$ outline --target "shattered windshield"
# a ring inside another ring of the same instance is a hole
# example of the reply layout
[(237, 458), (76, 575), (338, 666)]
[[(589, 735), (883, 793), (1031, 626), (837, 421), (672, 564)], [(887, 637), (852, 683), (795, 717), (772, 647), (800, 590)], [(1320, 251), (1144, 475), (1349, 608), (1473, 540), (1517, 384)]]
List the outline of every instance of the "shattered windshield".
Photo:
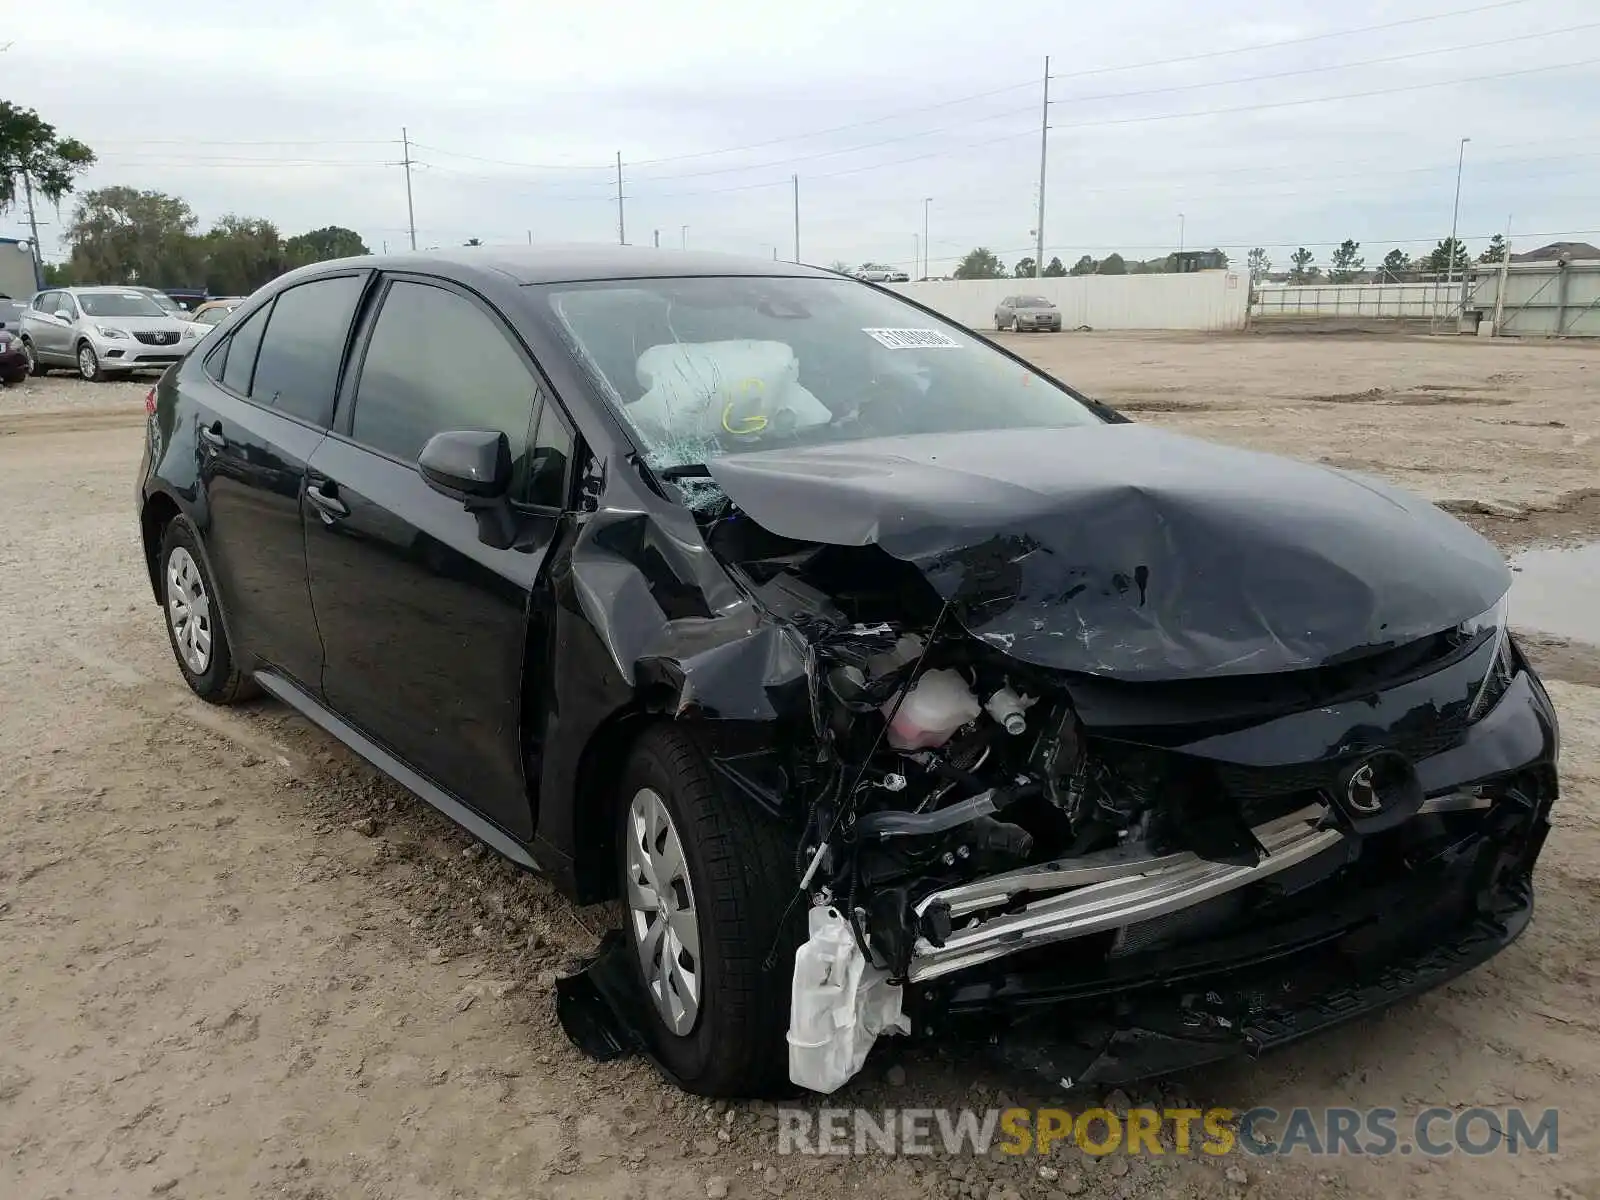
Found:
[(565, 334), (633, 433), (653, 468), (695, 467), (719, 456), (749, 451), (905, 435), (1100, 424), (1100, 419), (1068, 390), (979, 341), (967, 332), (879, 291), (839, 278), (695, 277), (611, 281), (550, 286), (548, 300)]

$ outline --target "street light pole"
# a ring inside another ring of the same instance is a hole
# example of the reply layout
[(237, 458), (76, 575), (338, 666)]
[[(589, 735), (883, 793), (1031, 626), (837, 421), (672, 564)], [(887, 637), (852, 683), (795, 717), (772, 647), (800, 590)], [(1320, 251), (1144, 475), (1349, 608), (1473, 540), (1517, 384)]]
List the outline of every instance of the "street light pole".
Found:
[[(1180, 234), (1178, 246), (1178, 252), (1181, 259), (1184, 250), (1185, 238), (1185, 214), (1181, 213), (1178, 214), (1180, 226)], [(1181, 267), (1181, 261), (1179, 265)]]
[(1046, 55), (1044, 67), (1042, 116), (1041, 121), (1041, 147), (1036, 242), (1036, 251), (1034, 269), (1035, 278), (1041, 277), (1044, 242), (1044, 230), (1046, 187), (1047, 149), (1049, 94), (1049, 57)]
[(1456, 180), (1448, 258), (1446, 289), (1446, 296), (1450, 294), (1453, 284), (1453, 269), (1458, 251), (1456, 242), (1465, 145), (1470, 141), (1470, 137), (1462, 137), (1460, 141), (1458, 152), (1458, 168)]
[(686, 251), (687, 245), (687, 231), (689, 226), (686, 224), (680, 226), (680, 249)]
[(922, 250), (923, 266), (922, 275), (925, 279), (930, 277), (931, 271), (929, 256), (930, 252), (930, 246), (928, 234), (929, 207), (933, 197), (925, 197), (923, 201), (924, 209), (924, 216), (922, 242)]

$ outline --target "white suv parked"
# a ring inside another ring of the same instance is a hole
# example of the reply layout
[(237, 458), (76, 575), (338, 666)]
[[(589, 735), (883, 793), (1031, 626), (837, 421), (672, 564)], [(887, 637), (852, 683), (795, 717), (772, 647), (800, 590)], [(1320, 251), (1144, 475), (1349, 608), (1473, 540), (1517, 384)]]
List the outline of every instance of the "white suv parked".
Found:
[(147, 294), (129, 287), (64, 287), (36, 294), (21, 321), (21, 342), (33, 373), (39, 375), (56, 366), (75, 367), (83, 379), (95, 381), (141, 369), (162, 369), (180, 360), (199, 339), (186, 320), (173, 318)]

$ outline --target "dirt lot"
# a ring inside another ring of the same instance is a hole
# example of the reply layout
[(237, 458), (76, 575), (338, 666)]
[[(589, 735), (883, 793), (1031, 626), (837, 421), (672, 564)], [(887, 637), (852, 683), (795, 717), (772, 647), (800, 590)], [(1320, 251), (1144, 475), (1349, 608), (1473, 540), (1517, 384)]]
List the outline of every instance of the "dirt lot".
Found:
[[(1077, 1152), (1038, 1162), (774, 1158), (773, 1115), (765, 1105), (708, 1106), (665, 1087), (644, 1063), (595, 1066), (570, 1049), (553, 1018), (552, 978), (595, 943), (605, 913), (565, 906), (538, 880), (517, 874), (280, 705), (264, 701), (225, 712), (194, 701), (180, 683), (140, 562), (132, 503), (147, 384), (90, 385), (51, 377), (0, 395), (0, 912), (0, 1196), (497, 1197), (937, 1196), (988, 1198), (1600, 1195), (1600, 1011), (1600, 651), (1545, 639), (1537, 643), (1564, 719), (1564, 795), (1540, 871), (1540, 910), (1528, 935), (1491, 964), (1425, 998), (1260, 1062), (1168, 1081), (1161, 1096), (1222, 1105), (1559, 1106), (1561, 1155), (1437, 1160), (1090, 1159)], [(1599, 536), (1600, 349), (1459, 340), (1121, 337), (1070, 334), (1010, 339), (1079, 386), (1149, 420), (1216, 439), (1375, 471), (1464, 511), (1508, 549), (1534, 541)], [(1048, 1101), (1008, 1080), (894, 1047), (834, 1102), (865, 1108)]]

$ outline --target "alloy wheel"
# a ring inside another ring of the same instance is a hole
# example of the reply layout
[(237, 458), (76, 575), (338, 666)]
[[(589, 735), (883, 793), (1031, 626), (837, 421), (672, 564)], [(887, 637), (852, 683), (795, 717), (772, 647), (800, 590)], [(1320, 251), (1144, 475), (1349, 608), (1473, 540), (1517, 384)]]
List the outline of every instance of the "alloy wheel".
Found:
[(180, 546), (173, 549), (167, 564), (167, 602), (169, 619), (176, 647), (184, 662), (195, 675), (203, 675), (210, 665), (212, 642), (210, 603), (198, 566), (188, 550)]
[(647, 989), (665, 1026), (680, 1037), (688, 1034), (695, 1025), (700, 1003), (703, 972), (696, 906), (681, 839), (661, 795), (645, 787), (637, 792), (630, 803), (625, 830), (626, 901), (629, 907), (629, 923)]
[(22, 349), (30, 376), (36, 373), (37, 369), (37, 361), (34, 349), (31, 341), (23, 340), (21, 344)]
[(78, 364), (81, 376), (86, 380), (93, 381), (98, 371), (98, 363), (94, 350), (86, 344), (79, 349), (78, 356)]

